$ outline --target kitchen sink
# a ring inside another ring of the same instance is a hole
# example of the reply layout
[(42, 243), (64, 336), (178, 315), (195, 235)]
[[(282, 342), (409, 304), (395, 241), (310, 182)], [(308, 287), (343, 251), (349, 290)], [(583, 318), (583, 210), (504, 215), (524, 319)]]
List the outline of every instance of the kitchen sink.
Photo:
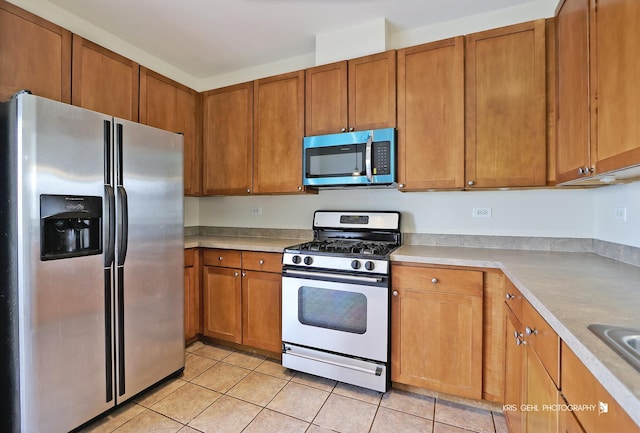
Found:
[(627, 328), (609, 325), (593, 324), (587, 327), (622, 357), (633, 366), (636, 370), (640, 371), (640, 329)]

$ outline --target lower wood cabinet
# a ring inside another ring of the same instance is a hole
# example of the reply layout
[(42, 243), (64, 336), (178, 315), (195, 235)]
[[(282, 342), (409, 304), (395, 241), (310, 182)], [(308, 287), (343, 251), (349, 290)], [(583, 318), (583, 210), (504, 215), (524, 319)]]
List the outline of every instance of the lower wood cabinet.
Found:
[(526, 432), (531, 433), (556, 433), (558, 430), (558, 421), (559, 410), (555, 409), (559, 401), (559, 392), (533, 347), (528, 343), (525, 348), (526, 354), (526, 369), (525, 398), (524, 405), (520, 410), (526, 410)]
[(523, 328), (518, 317), (511, 309), (506, 308), (506, 325), (505, 330), (506, 334), (505, 355), (505, 374), (504, 409), (505, 417), (511, 433), (524, 433), (526, 430), (526, 421), (525, 414), (521, 409), (525, 399), (525, 385), (524, 381), (526, 364), (526, 352), (524, 348), (524, 333)]
[(479, 271), (445, 269), (403, 265), (394, 265), (392, 269), (391, 336), (391, 373), (392, 381), (458, 396), (482, 399), (483, 335), (483, 273)]
[(233, 250), (206, 249), (203, 255), (204, 268), (203, 273), (204, 335), (210, 337), (272, 352), (281, 352), (281, 254), (275, 253), (248, 252)]

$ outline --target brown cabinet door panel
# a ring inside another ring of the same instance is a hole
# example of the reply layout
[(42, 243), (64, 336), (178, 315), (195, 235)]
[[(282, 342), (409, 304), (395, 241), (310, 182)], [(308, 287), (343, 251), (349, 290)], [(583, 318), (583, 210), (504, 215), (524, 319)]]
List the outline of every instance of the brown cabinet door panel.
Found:
[(309, 136), (345, 132), (348, 126), (347, 113), (347, 61), (305, 69), (305, 85), (306, 89), (305, 100), (305, 112), (306, 116), (305, 123), (305, 135)]
[(396, 127), (396, 51), (387, 51), (382, 53), (351, 60), (348, 63), (349, 128), (356, 130)]
[(463, 36), (451, 39), (404, 49), (398, 51), (398, 180), (400, 191), (411, 191), (433, 189), (462, 189), (464, 185), (464, 41)]
[(140, 79), (139, 122), (145, 124), (172, 132), (182, 133), (184, 137), (184, 183), (185, 195), (198, 195), (200, 191), (200, 169), (201, 165), (200, 134), (198, 124), (198, 104), (199, 96), (197, 92), (143, 67), (140, 67)]
[(71, 44), (72, 36), (70, 32), (56, 25), (23, 10), (3, 0), (0, 0), (0, 101), (6, 100), (20, 90), (27, 89), (36, 95), (68, 103), (71, 103)]
[(138, 112), (139, 68), (138, 64), (74, 34), (73, 39), (73, 56), (72, 103), (78, 106), (128, 120), (138, 121)]
[(282, 351), (281, 324), (281, 275), (276, 273), (248, 271), (243, 273), (242, 289), (243, 325), (243, 344), (249, 346), (278, 353)]
[(208, 195), (224, 194), (231, 195), (238, 195), (249, 194), (252, 190), (252, 173), (253, 159), (252, 155), (253, 135), (253, 83), (245, 83), (203, 93), (203, 194)]
[(546, 185), (546, 89), (545, 20), (530, 22), (487, 31), (466, 36), (466, 173), (467, 187), (477, 188), (540, 186)]
[(241, 278), (239, 269), (205, 266), (203, 273), (204, 330), (204, 335), (223, 340), (238, 343), (242, 343), (242, 319), (241, 296)]

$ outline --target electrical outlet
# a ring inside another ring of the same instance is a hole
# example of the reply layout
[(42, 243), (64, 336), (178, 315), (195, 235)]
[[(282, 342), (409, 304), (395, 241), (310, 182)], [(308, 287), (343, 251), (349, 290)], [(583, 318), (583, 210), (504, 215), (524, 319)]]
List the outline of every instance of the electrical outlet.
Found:
[(475, 218), (491, 218), (492, 215), (491, 208), (473, 208), (472, 211), (472, 217)]
[(622, 207), (620, 208), (614, 208), (614, 217), (615, 221), (620, 222), (625, 222), (627, 219), (627, 209), (626, 207)]
[(251, 214), (254, 215), (262, 215), (262, 207), (252, 207), (251, 210)]

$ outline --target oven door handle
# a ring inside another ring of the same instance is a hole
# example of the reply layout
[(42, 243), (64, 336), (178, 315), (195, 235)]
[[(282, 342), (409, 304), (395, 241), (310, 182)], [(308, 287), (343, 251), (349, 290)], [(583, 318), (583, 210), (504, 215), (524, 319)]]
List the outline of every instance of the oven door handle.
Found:
[(382, 367), (376, 367), (375, 369), (371, 369), (353, 365), (351, 365), (335, 361), (312, 356), (304, 354), (298, 353), (293, 352), (292, 348), (285, 345), (283, 345), (283, 353), (290, 351), (289, 356), (295, 356), (303, 358), (322, 363), (334, 365), (340, 367), (362, 372), (378, 376), (382, 375)]
[(337, 279), (355, 281), (359, 282), (378, 283), (382, 282), (384, 280), (380, 277), (370, 277), (350, 275), (339, 274), (320, 272), (312, 272), (308, 271), (298, 270), (285, 269), (283, 272), (283, 276), (295, 276), (317, 278), (322, 278)]

